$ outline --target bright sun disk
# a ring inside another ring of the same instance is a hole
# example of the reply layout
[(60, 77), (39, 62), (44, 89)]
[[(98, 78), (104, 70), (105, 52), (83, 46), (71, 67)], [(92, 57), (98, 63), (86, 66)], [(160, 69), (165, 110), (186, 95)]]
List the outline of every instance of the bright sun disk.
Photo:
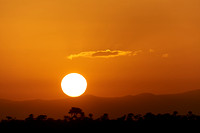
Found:
[(64, 93), (69, 96), (72, 97), (77, 97), (83, 94), (85, 91), (87, 87), (87, 82), (85, 78), (81, 75), (77, 73), (71, 73), (67, 75), (62, 79), (61, 83), (61, 87)]

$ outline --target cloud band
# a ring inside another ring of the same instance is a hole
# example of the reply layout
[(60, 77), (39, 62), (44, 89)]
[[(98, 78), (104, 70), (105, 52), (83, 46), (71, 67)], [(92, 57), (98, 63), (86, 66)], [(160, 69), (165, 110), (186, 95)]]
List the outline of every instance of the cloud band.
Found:
[(91, 51), (81, 52), (77, 54), (72, 54), (68, 56), (67, 57), (67, 58), (72, 60), (74, 58), (84, 57), (87, 58), (109, 58), (121, 56), (134, 56), (143, 51), (140, 50), (136, 51), (126, 51), (116, 50), (112, 50), (106, 49), (108, 50)]

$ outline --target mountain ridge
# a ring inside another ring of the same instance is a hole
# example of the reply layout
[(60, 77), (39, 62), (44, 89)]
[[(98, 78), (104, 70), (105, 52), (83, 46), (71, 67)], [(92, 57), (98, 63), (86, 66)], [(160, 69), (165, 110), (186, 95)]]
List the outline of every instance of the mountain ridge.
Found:
[(157, 95), (149, 93), (144, 93), (136, 95), (129, 95), (121, 97), (99, 97), (91, 95), (84, 95), (80, 97), (76, 98), (68, 98), (52, 100), (43, 100), (37, 99), (33, 100), (15, 101), (10, 100), (0, 99), (0, 119), (5, 119), (6, 116), (10, 116), (15, 117), (19, 119), (23, 119), (27, 117), (31, 113), (36, 116), (41, 114), (45, 114), (49, 117), (57, 119), (62, 119), (64, 115), (68, 115), (68, 112), (71, 107), (78, 107), (82, 109), (87, 116), (89, 113), (93, 113), (95, 117), (99, 117), (105, 113), (109, 113), (110, 118), (116, 118), (131, 112), (135, 114), (143, 114), (148, 112), (157, 113), (171, 113), (176, 110), (181, 114), (185, 114), (191, 110), (196, 114), (200, 114), (200, 90), (194, 90), (182, 93), (173, 94)]

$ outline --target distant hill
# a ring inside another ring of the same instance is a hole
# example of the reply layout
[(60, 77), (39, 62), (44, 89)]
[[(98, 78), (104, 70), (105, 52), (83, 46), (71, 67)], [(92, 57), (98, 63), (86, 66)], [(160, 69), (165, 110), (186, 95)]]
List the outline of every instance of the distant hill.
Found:
[(68, 115), (68, 112), (71, 107), (79, 107), (85, 112), (85, 116), (92, 112), (96, 118), (105, 113), (108, 113), (110, 118), (116, 118), (131, 112), (135, 114), (137, 113), (142, 114), (149, 112), (156, 113), (154, 114), (161, 113), (171, 113), (176, 110), (181, 114), (185, 114), (190, 110), (196, 114), (200, 114), (200, 90), (193, 91), (177, 94), (159, 95), (155, 95), (147, 93), (141, 94), (140, 95), (119, 97), (111, 98), (99, 97), (88, 95), (83, 96), (76, 98), (70, 98), (55, 100), (38, 100), (16, 101), (12, 101), (8, 100), (0, 99), (0, 119), (5, 119), (6, 116), (10, 116), (15, 117), (18, 119), (23, 119), (27, 117), (31, 113), (36, 116), (40, 114), (45, 114), (49, 117), (57, 119), (59, 118), (62, 119), (64, 115)]

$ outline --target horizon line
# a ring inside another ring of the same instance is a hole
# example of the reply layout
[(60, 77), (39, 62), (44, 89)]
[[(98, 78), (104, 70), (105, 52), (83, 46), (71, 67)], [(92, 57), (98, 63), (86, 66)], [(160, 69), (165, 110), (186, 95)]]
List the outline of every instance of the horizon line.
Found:
[(187, 93), (198, 91), (200, 91), (200, 89), (196, 89), (192, 90), (186, 91), (175, 93), (166, 93), (158, 94), (147, 92), (140, 93), (133, 95), (127, 94), (129, 95), (117, 96), (98, 96), (90, 94), (84, 94), (78, 97), (73, 97), (67, 96), (64, 98), (58, 98), (54, 99), (56, 98), (51, 99), (47, 98), (49, 99), (42, 98), (38, 98), (22, 99), (14, 99), (0, 98), (0, 101), (4, 100), (7, 101), (21, 102), (24, 101), (53, 101), (57, 100), (70, 99), (76, 99), (90, 96), (98, 98), (118, 98), (129, 97), (133, 97), (143, 95), (149, 95), (158, 96), (171, 95), (175, 95)]

